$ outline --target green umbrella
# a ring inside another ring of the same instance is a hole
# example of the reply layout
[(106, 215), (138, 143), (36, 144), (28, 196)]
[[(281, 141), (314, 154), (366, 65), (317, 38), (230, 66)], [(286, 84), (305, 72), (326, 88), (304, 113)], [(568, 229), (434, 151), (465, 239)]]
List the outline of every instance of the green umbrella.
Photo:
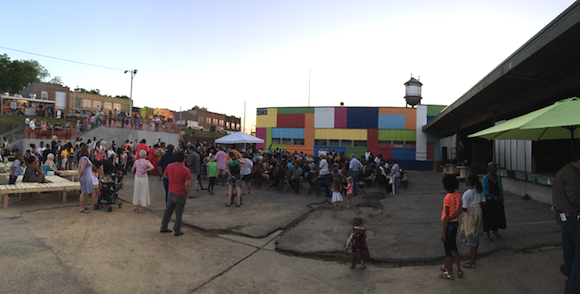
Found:
[(535, 141), (540, 140), (569, 139), (580, 138), (580, 98), (576, 97), (561, 100), (551, 105), (527, 114), (515, 118), (503, 123), (475, 133), (467, 137), (479, 137), (491, 140), (508, 140), (512, 139), (521, 140), (531, 140)]

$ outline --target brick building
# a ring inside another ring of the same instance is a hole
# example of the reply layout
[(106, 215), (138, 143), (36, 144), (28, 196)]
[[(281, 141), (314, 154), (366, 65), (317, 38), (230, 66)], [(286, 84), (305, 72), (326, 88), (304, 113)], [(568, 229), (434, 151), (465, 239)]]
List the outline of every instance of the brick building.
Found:
[[(194, 120), (198, 122), (200, 126), (202, 126), (204, 130), (210, 130), (213, 125), (219, 129), (222, 128), (227, 131), (241, 131), (241, 118), (213, 112), (198, 109), (196, 110), (184, 111), (182, 115), (183, 120)], [(173, 112), (176, 119), (180, 118), (179, 112)]]
[(42, 83), (32, 83), (19, 92), (24, 97), (31, 97), (35, 95), (37, 99), (55, 101), (55, 107), (57, 110), (61, 110), (67, 113), (73, 113), (73, 108), (77, 110), (77, 111), (81, 109), (95, 112), (97, 108), (104, 111), (112, 111), (114, 110), (128, 112), (130, 105), (130, 100), (128, 99), (111, 97), (93, 94), (77, 92), (71, 91), (69, 87), (56, 84), (40, 82)]

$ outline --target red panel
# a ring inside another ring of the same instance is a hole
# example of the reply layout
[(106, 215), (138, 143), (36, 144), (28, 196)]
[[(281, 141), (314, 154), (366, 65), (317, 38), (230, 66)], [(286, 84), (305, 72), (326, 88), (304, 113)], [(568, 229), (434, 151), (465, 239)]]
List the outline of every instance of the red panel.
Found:
[(378, 129), (367, 129), (367, 147), (369, 150), (378, 149)]
[(277, 127), (282, 128), (304, 128), (305, 126), (305, 114), (277, 114)]
[(390, 148), (377, 148), (373, 149), (369, 148), (369, 152), (370, 150), (372, 152), (374, 156), (379, 156), (377, 155), (382, 154), (382, 157), (384, 160), (391, 159), (392, 155), (392, 149)]

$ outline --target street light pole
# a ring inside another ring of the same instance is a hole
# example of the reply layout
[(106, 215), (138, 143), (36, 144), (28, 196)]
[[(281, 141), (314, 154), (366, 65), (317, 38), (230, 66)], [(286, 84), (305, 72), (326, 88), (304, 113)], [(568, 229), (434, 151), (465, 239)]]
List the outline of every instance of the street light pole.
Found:
[(132, 105), (133, 107), (132, 97), (133, 79), (137, 72), (136, 68), (135, 70), (125, 70), (124, 73), (130, 72), (131, 74), (131, 80), (130, 97), (130, 103), (129, 112), (131, 115), (132, 117)]

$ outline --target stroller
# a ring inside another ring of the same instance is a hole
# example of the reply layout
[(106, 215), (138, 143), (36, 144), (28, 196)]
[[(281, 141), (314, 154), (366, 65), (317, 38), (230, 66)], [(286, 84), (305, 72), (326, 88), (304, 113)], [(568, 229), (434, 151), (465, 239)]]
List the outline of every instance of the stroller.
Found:
[(111, 174), (110, 180), (106, 181), (101, 179), (99, 187), (100, 193), (96, 204), (93, 205), (94, 210), (99, 210), (102, 205), (106, 205), (105, 210), (107, 212), (112, 212), (112, 205), (118, 205), (119, 208), (122, 208), (122, 203), (118, 196), (118, 192), (121, 186), (120, 179), (122, 178), (122, 174), (118, 174), (121, 172), (116, 172)]

